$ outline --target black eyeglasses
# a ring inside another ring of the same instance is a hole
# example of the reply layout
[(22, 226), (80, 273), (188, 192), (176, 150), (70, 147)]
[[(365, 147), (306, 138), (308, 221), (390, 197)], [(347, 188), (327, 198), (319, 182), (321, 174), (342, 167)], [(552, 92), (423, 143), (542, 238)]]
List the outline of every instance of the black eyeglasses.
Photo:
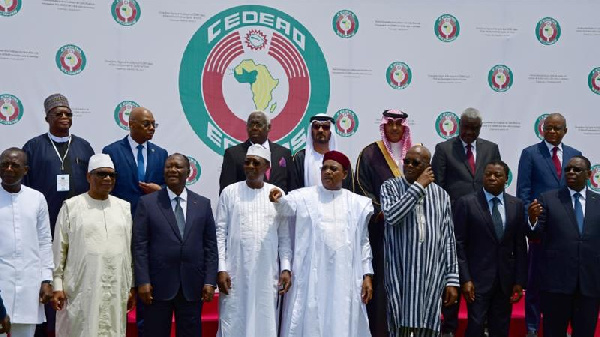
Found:
[(254, 159), (250, 159), (248, 158), (244, 160), (244, 165), (248, 166), (252, 165), (256, 167), (261, 165), (262, 162), (260, 160)]
[(576, 173), (580, 173), (584, 171), (584, 169), (578, 167), (568, 166), (564, 168), (564, 172), (567, 173), (572, 171), (572, 172)]
[(155, 122), (154, 122), (145, 121), (140, 123), (144, 128), (149, 128), (151, 126), (155, 128), (155, 129), (158, 128), (159, 124)]
[(114, 179), (117, 177), (117, 173), (116, 172), (98, 171), (94, 171), (91, 173), (102, 179), (104, 179), (107, 177)]
[(73, 116), (73, 113), (69, 111), (63, 111), (61, 112), (57, 112), (49, 113), (50, 116), (57, 118), (59, 118), (63, 116), (70, 118)]
[(325, 131), (329, 131), (331, 126), (330, 125), (329, 123), (325, 124), (312, 123), (312, 129), (315, 130), (319, 130), (321, 128)]
[(421, 161), (416, 159), (412, 159), (406, 158), (403, 161), (404, 165), (413, 165), (411, 166), (416, 167), (420, 165), (421, 165)]

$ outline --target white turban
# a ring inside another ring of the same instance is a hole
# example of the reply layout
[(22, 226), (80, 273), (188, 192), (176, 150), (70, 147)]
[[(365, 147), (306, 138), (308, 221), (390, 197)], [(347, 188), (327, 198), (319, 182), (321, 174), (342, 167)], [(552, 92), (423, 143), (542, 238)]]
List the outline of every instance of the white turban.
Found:
[(109, 155), (105, 154), (95, 154), (90, 158), (88, 166), (88, 173), (98, 168), (110, 168), (114, 169), (114, 165)]
[(271, 161), (270, 150), (258, 144), (252, 144), (248, 149), (246, 156), (251, 156), (249, 155), (261, 157), (269, 162)]

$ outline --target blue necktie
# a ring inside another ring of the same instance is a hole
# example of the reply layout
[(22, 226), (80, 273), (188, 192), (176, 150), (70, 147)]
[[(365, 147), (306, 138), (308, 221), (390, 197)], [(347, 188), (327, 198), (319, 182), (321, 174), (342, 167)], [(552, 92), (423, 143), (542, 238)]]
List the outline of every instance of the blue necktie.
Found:
[(582, 206), (580, 201), (579, 198), (582, 195), (578, 192), (573, 195), (574, 201), (574, 208), (575, 216), (578, 226), (580, 234), (581, 233), (582, 233), (583, 228), (583, 224), (584, 218)]
[(138, 180), (140, 181), (144, 181), (145, 174), (144, 163), (143, 150), (144, 146), (140, 144), (136, 146), (137, 150), (137, 160), (138, 176)]
[(496, 234), (499, 240), (502, 240), (504, 232), (504, 229), (501, 214), (500, 215), (498, 204), (499, 206), (500, 199), (496, 197), (495, 197), (491, 199), (492, 203), (492, 219), (493, 221)]
[(183, 237), (184, 233), (185, 225), (185, 221), (184, 217), (183, 210), (180, 203), (181, 197), (177, 196), (174, 198), (176, 202), (175, 211), (174, 211), (177, 223), (180, 233), (181, 237)]

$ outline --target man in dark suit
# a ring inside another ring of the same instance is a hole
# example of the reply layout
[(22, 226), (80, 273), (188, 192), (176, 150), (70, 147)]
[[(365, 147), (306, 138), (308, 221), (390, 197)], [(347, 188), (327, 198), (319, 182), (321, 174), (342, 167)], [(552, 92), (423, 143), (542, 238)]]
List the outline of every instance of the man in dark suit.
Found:
[(245, 142), (229, 148), (224, 153), (219, 183), (219, 194), (227, 186), (233, 183), (246, 180), (243, 166), (248, 148), (253, 144), (258, 144), (270, 150), (271, 156), (271, 168), (266, 172), (264, 181), (277, 186), (287, 193), (290, 189), (292, 169), (291, 168), (292, 162), (290, 150), (267, 139), (271, 127), (270, 122), (266, 114), (262, 111), (254, 111), (249, 116), (247, 122), (247, 128), (248, 138)]
[(472, 194), (460, 198), (455, 204), (454, 221), (461, 287), (463, 295), (468, 304), (468, 324), (465, 337), (482, 337), (484, 332), (484, 325), (487, 320), (490, 337), (508, 337), (512, 308), (512, 304), (520, 300), (527, 277), (527, 248), (525, 238), (526, 227), (525, 210), (522, 201), (508, 194), (504, 190), (509, 172), (508, 166), (503, 161), (493, 161), (488, 163), (484, 171), (483, 189)]
[[(553, 113), (545, 118), (543, 126), (544, 141), (525, 148), (520, 156), (517, 183), (517, 197), (523, 201), (526, 207), (542, 193), (565, 186), (565, 176), (562, 171), (571, 158), (576, 155), (581, 155), (580, 151), (564, 144), (562, 140), (567, 132), (566, 120), (560, 113)], [(540, 310), (539, 288), (540, 246), (539, 241), (529, 239), (529, 273), (527, 289), (525, 297), (525, 319), (528, 332), (526, 337), (535, 337), (539, 328), (541, 311)]]
[(544, 337), (565, 336), (567, 332), (567, 325), (571, 324), (573, 337), (594, 337), (600, 306), (600, 275), (598, 246), (600, 248), (600, 195), (587, 189), (587, 181), (591, 176), (591, 163), (587, 158), (577, 155), (570, 159), (564, 170), (567, 186), (541, 194), (540, 198), (533, 201), (528, 209), (529, 219), (531, 226), (531, 235), (541, 239), (540, 279), (541, 283), (540, 291)]
[[(437, 144), (432, 161), (432, 166), (436, 179), (436, 183), (448, 192), (454, 210), (454, 203), (461, 197), (479, 191), (483, 188), (483, 175), (486, 164), (492, 161), (501, 159), (497, 144), (479, 138), (482, 123), (482, 119), (479, 111), (473, 108), (468, 108), (461, 114), (459, 125), (460, 129), (459, 136)], [(444, 320), (442, 324), (442, 335), (447, 336), (456, 335), (460, 297), (456, 304), (443, 308)]]
[(175, 312), (177, 336), (201, 336), (200, 318), (202, 303), (211, 301), (215, 291), (218, 259), (215, 224), (211, 207), (208, 199), (186, 189), (185, 184), (190, 172), (188, 158), (180, 154), (173, 154), (167, 158), (164, 170), (164, 174), (167, 187), (157, 192), (141, 197), (134, 219), (133, 230), (133, 251), (136, 283), (139, 296), (146, 306), (145, 313), (145, 336), (170, 337), (172, 316)]

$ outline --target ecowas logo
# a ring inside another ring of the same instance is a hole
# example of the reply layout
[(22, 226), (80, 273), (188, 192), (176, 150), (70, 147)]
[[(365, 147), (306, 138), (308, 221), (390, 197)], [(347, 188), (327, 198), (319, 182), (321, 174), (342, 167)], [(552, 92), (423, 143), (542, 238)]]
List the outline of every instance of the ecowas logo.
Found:
[(596, 67), (598, 68), (593, 69), (588, 76), (588, 85), (591, 91), (595, 93), (600, 95), (600, 67)]
[(349, 137), (353, 135), (358, 129), (359, 122), (358, 117), (355, 112), (349, 109), (340, 109), (334, 114), (333, 118), (335, 122), (336, 132), (339, 135), (343, 137)]
[(386, 78), (388, 83), (392, 88), (397, 89), (404, 89), (410, 85), (412, 78), (412, 74), (411, 69), (406, 63), (402, 62), (392, 62), (388, 67), (386, 73)]
[(448, 139), (453, 137), (457, 135), (459, 131), (459, 123), (460, 119), (455, 113), (448, 111), (446, 112), (442, 112), (437, 118), (435, 122), (435, 126), (437, 133), (440, 137), (444, 139)]
[(594, 191), (596, 192), (600, 192), (600, 165), (596, 164), (591, 167), (591, 176), (588, 182), (588, 186)]
[(505, 92), (510, 89), (513, 83), (513, 74), (510, 68), (505, 65), (496, 65), (489, 70), (488, 77), (488, 81), (489, 85), (494, 91), (499, 92)]
[(18, 122), (22, 118), (23, 114), (23, 106), (20, 100), (16, 96), (9, 94), (0, 94), (0, 124), (7, 125), (12, 125)]
[(131, 26), (138, 22), (141, 15), (141, 9), (138, 2), (135, 0), (115, 0), (111, 6), (111, 13), (115, 21), (121, 25), (126, 26)]
[(86, 58), (85, 54), (82, 49), (75, 45), (71, 44), (67, 44), (59, 49), (57, 52), (55, 60), (58, 67), (62, 72), (68, 75), (74, 75), (78, 74), (84, 70), (86, 65)]
[(225, 149), (247, 139), (246, 122), (248, 115), (254, 110), (264, 110), (271, 120), (270, 138), (289, 148), (294, 152), (303, 147), (306, 141), (305, 133), (309, 118), (316, 114), (327, 110), (330, 94), (330, 81), (326, 61), (321, 49), (309, 31), (301, 24), (288, 14), (269, 7), (256, 5), (242, 5), (225, 10), (210, 18), (201, 26), (188, 43), (180, 65), (179, 82), (180, 98), (184, 112), (192, 128), (201, 140), (217, 153), (222, 155)]
[(114, 118), (117, 125), (124, 130), (129, 130), (129, 116), (132, 109), (136, 107), (140, 107), (140, 105), (134, 101), (121, 101), (116, 107), (114, 111)]
[(558, 22), (553, 18), (549, 17), (545, 17), (539, 21), (536, 26), (536, 36), (539, 42), (544, 45), (551, 45), (557, 42), (561, 35), (561, 28)]
[(536, 135), (540, 140), (544, 140), (544, 132), (543, 128), (545, 120), (549, 115), (550, 114), (541, 114), (536, 120), (534, 124), (534, 131)]
[(8, 17), (12, 16), (16, 14), (20, 11), (22, 3), (22, 1), (20, 0), (2, 0), (0, 3), (0, 16)]
[(460, 30), (460, 26), (458, 20), (453, 16), (449, 14), (444, 14), (436, 19), (434, 26), (434, 30), (435, 34), (440, 41), (447, 42), (451, 42), (455, 40), (459, 36)]
[(359, 22), (357, 17), (352, 11), (348, 10), (341, 10), (336, 13), (333, 18), (332, 22), (333, 30), (339, 37), (344, 38), (349, 38), (353, 36), (357, 33), (359, 26)]
[(186, 155), (189, 160), (190, 164), (190, 174), (186, 180), (186, 184), (187, 186), (195, 184), (200, 178), (201, 174), (201, 167), (198, 161), (194, 158)]
[(509, 168), (509, 170), (506, 183), (505, 184), (505, 189), (509, 188), (512, 183), (513, 179), (512, 169), (511, 171)]

